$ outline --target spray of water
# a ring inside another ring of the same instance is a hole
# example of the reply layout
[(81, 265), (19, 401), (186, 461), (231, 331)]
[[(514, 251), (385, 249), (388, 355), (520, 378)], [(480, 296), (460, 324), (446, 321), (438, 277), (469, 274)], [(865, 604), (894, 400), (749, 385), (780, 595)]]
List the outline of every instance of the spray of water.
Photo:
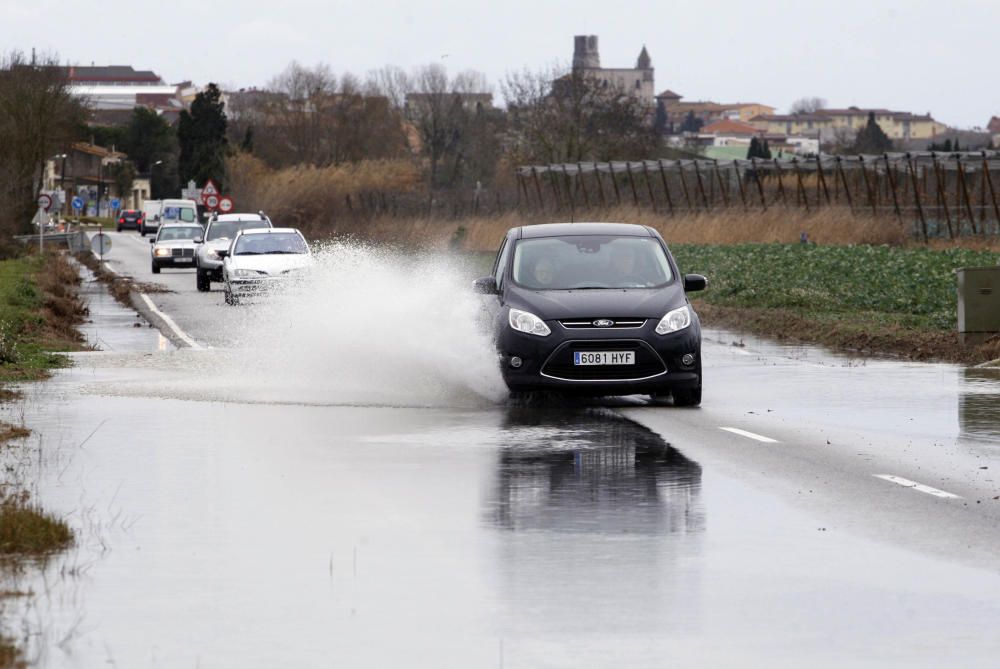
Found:
[(439, 256), (415, 257), (359, 244), (335, 243), (319, 250), (311, 276), (282, 294), (243, 308), (245, 318), (235, 345), (239, 352), (222, 372), (228, 382), (251, 386), (256, 400), (349, 404), (386, 404), (408, 406), (478, 405), (501, 401), (506, 394), (490, 335), (478, 325), (481, 309), (480, 298), (471, 292), (469, 276), (453, 262)]

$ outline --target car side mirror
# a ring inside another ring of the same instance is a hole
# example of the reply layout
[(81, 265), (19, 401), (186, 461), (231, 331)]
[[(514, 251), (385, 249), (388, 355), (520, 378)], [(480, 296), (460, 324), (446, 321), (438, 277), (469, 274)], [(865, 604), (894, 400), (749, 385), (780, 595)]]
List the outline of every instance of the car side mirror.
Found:
[(488, 295), (494, 295), (499, 293), (498, 287), (495, 278), (491, 276), (478, 279), (473, 282), (473, 289), (476, 293)]
[(217, 250), (217, 255), (221, 258), (226, 258), (229, 254), (229, 250), (227, 249)]
[(697, 274), (687, 274), (684, 278), (684, 288), (685, 292), (692, 292), (704, 290), (708, 285), (708, 280), (705, 276)]
[(150, 244), (155, 244), (155, 240), (156, 239), (152, 238), (148, 240)]
[(203, 242), (203, 238), (201, 237), (195, 237), (192, 241), (196, 244), (202, 244)]

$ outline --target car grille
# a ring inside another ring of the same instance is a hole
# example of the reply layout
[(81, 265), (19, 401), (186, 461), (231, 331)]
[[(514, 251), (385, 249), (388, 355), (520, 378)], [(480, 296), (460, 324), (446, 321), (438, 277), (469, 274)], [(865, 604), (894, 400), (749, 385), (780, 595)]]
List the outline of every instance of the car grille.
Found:
[[(565, 329), (633, 329), (640, 328), (646, 323), (646, 319), (635, 319), (637, 318), (624, 319), (600, 318), (584, 319), (560, 320), (559, 322)], [(594, 325), (599, 321), (610, 321), (611, 325)]]
[(173, 248), (172, 251), (172, 257), (194, 257), (194, 248)]
[[(641, 379), (659, 375), (667, 371), (662, 359), (648, 344), (639, 340), (589, 340), (566, 342), (555, 351), (544, 364), (541, 371), (543, 375), (554, 378), (575, 381), (608, 381)], [(573, 364), (575, 351), (635, 351), (635, 365), (577, 366)]]

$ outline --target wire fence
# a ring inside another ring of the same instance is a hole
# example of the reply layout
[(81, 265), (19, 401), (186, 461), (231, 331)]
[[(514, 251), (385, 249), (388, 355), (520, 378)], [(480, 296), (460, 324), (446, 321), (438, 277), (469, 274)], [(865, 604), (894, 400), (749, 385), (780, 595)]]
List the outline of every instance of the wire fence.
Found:
[(880, 155), (822, 156), (805, 158), (715, 160), (695, 159), (572, 163), (517, 167), (517, 208), (556, 212), (631, 205), (671, 215), (722, 210), (764, 211), (778, 208), (808, 212), (832, 207), (856, 214), (895, 219), (900, 224), (910, 226), (915, 237), (922, 239), (1000, 235), (1000, 209), (997, 191), (1000, 186), (1000, 151), (957, 153), (891, 153)]

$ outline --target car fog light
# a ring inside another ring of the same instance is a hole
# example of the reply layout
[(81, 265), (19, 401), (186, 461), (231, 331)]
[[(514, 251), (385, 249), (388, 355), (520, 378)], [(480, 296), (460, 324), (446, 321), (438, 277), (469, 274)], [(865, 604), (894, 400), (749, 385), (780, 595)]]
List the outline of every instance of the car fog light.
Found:
[(511, 367), (517, 369), (521, 367), (523, 363), (522, 358), (515, 356), (510, 359), (509, 363)]
[(695, 356), (690, 353), (683, 355), (681, 359), (682, 364), (689, 367), (693, 365), (695, 360)]

